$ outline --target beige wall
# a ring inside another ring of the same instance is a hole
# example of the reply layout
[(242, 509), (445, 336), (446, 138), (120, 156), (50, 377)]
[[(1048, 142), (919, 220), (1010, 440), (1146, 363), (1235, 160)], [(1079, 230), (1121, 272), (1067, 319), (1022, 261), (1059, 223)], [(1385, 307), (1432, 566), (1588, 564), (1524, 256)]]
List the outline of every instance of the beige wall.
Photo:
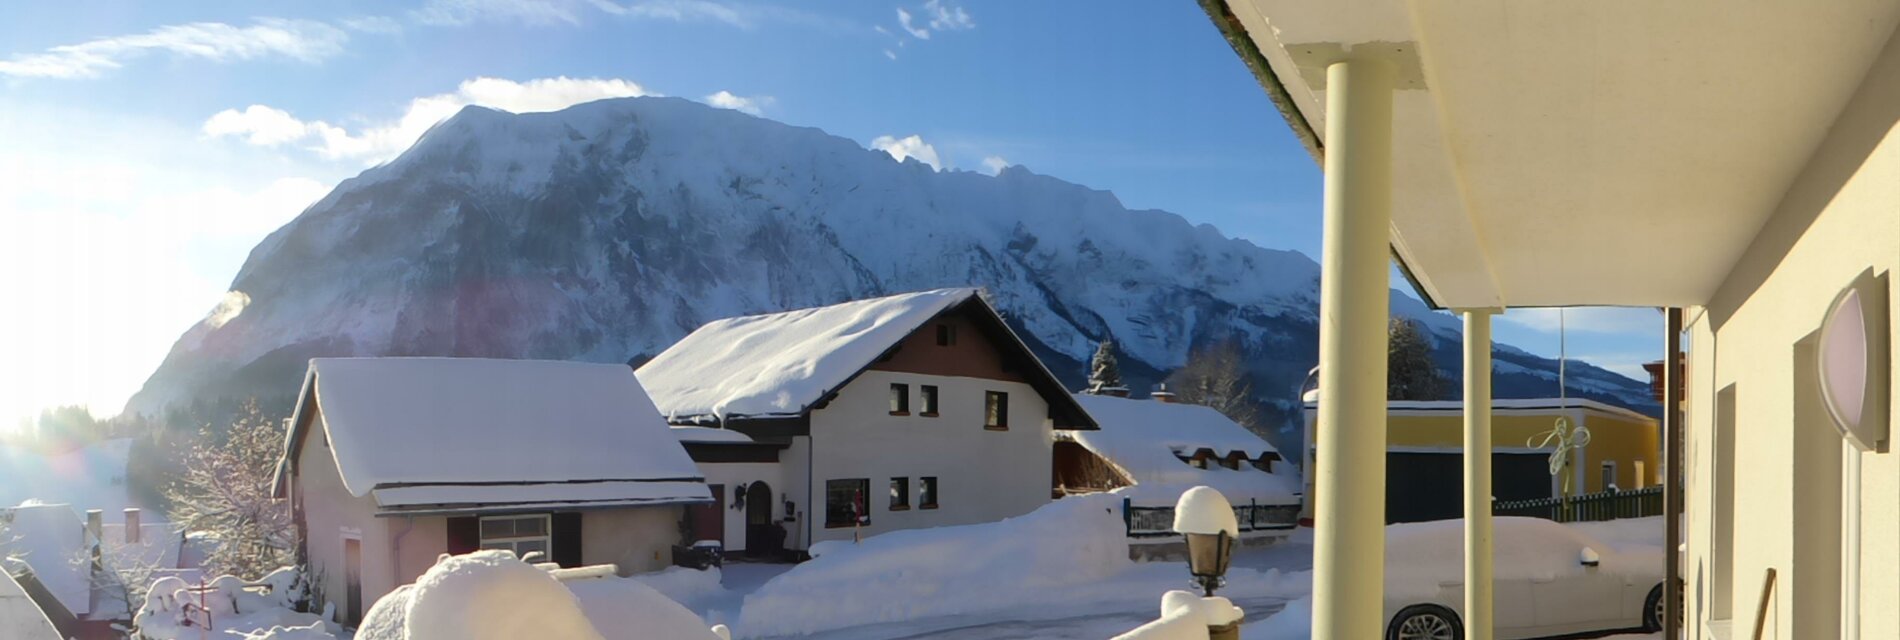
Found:
[(672, 564), (671, 546), (679, 541), (679, 525), (682, 515), (682, 506), (587, 511), (582, 513), (582, 562), (587, 565), (615, 564), (620, 575), (660, 570)]
[[(1900, 453), (1849, 454), (1863, 463), (1859, 477), (1842, 478), (1812, 403), (1812, 377), (1796, 373), (1811, 364), (1799, 361), (1835, 293), (1866, 267), (1887, 272), (1890, 288), (1900, 269), (1900, 138), (1893, 130), (1900, 113), (1900, 49), (1891, 41), (1762, 232), (1706, 308), (1691, 310), (1688, 472), (1687, 596), (1692, 630), (1699, 637), (1721, 637), (1707, 620), (1727, 610), (1734, 619), (1733, 638), (1751, 633), (1766, 568), (1778, 570), (1778, 586), (1770, 601), (1766, 638), (1827, 637), (1833, 605), (1826, 597), (1834, 570), (1812, 546), (1797, 551), (1796, 538), (1824, 547), (1840, 523), (1826, 520), (1844, 515), (1804, 504), (1858, 485), (1861, 501), (1846, 508), (1861, 514), (1861, 549), (1846, 549), (1847, 563), (1858, 563), (1860, 598), (1847, 607), (1859, 616), (1862, 638), (1900, 638), (1900, 464)], [(1733, 415), (1719, 415), (1721, 390), (1733, 388)], [(1732, 581), (1725, 589), (1718, 579), (1724, 557), (1733, 557)], [(1724, 441), (1733, 443), (1733, 465), (1723, 465)], [(1734, 489), (1725, 501), (1719, 489), (1730, 476)], [(1732, 553), (1721, 552), (1721, 543), (1732, 541)], [(1721, 514), (1733, 517), (1732, 526), (1723, 526)], [(1713, 601), (1726, 592), (1727, 606)]]
[[(981, 379), (871, 370), (854, 380), (824, 409), (812, 412), (813, 498), (807, 511), (814, 540), (849, 540), (855, 529), (824, 527), (824, 486), (827, 479), (869, 478), (871, 524), (862, 531), (866, 536), (893, 530), (987, 522), (1026, 513), (1050, 501), (1053, 442), (1046, 401), (1027, 384)], [(1009, 393), (1010, 428), (1006, 431), (985, 430), (983, 416), (986, 389)], [(913, 485), (910, 510), (888, 510), (887, 484), (892, 477), (907, 477)], [(937, 476), (940, 497), (938, 509), (918, 509), (915, 483), (923, 476)], [(889, 387), (893, 382), (910, 384), (912, 416), (889, 415)], [(920, 385), (937, 385), (940, 390), (940, 417), (920, 417)]]

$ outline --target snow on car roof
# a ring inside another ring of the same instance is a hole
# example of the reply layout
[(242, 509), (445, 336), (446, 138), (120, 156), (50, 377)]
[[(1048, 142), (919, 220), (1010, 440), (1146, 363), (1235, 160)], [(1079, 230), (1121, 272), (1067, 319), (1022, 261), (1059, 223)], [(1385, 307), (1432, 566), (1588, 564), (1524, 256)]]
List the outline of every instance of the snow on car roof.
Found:
[(1270, 444), (1211, 407), (1199, 405), (1077, 393), (1076, 400), (1097, 420), (1101, 430), (1074, 433), (1076, 441), (1126, 472), (1137, 484), (1116, 490), (1141, 506), (1172, 506), (1183, 491), (1198, 485), (1212, 486), (1237, 505), (1252, 500), (1262, 503), (1294, 502), (1299, 482), (1289, 461), (1276, 463), (1276, 473), (1267, 473), (1246, 465), (1234, 471), (1210, 463), (1208, 470), (1184, 463), (1177, 455), (1191, 455), (1201, 449), (1212, 449), (1219, 458), (1240, 450), (1249, 460), (1277, 450)]
[(830, 306), (718, 320), (705, 324), (641, 367), (636, 373), (663, 415), (675, 418), (699, 416), (790, 416), (799, 414), (856, 375), (890, 347), (940, 313), (977, 296), (975, 288), (947, 288), (842, 303)]
[(359, 498), (382, 486), (396, 484), (529, 483), (588, 481), (698, 480), (702, 477), (626, 365), (461, 358), (324, 358), (311, 360), (308, 393), (313, 393), (345, 487)]

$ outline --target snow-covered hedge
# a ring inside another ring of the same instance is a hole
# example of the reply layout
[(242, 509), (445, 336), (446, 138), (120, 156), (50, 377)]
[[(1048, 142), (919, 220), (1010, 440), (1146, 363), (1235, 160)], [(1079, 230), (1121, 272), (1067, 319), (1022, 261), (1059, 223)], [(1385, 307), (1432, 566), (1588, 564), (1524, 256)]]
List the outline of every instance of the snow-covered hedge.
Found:
[[(443, 557), (414, 584), (401, 587), (374, 604), (358, 630), (354, 640), (512, 640), (520, 638), (574, 640), (718, 640), (722, 637), (706, 626), (699, 616), (639, 580), (614, 576), (611, 566), (557, 569), (523, 563), (508, 551), (490, 551)], [(704, 578), (674, 575), (668, 581), (689, 585)]]
[(1099, 494), (1063, 498), (1022, 516), (991, 523), (892, 532), (865, 539), (861, 544), (822, 541), (810, 550), (816, 558), (777, 577), (746, 598), (738, 626), (748, 637), (805, 634), (858, 625), (1002, 609), (1044, 602), (1066, 590), (1109, 578), (1131, 567), (1118, 496)]

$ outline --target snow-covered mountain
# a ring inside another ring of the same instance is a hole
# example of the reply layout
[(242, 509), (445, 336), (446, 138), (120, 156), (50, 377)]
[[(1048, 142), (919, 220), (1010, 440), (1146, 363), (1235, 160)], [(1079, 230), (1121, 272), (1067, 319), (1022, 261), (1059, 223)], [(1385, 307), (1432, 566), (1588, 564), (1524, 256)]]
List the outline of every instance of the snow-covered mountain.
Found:
[[(438, 125), (400, 158), (348, 180), (255, 248), (219, 308), (184, 334), (127, 409), (152, 414), (173, 403), (227, 396), (279, 397), (293, 394), (309, 357), (347, 355), (456, 355), (624, 362), (644, 360), (708, 320), (946, 286), (980, 285), (1057, 374), (1080, 386), (1086, 360), (1100, 338), (1116, 339), (1131, 385), (1146, 385), (1183, 363), (1192, 347), (1237, 338), (1250, 355), (1262, 395), (1287, 400), (1316, 358), (1318, 264), (1301, 253), (1265, 249), (1162, 210), (1128, 210), (1112, 195), (1012, 166), (996, 176), (930, 169), (828, 134), (673, 98), (630, 98), (589, 103), (553, 113), (513, 114), (473, 107)], [(1500, 396), (1554, 394), (1555, 362), (1503, 347), (1497, 385)], [(1572, 364), (1572, 392), (1631, 406), (1647, 404), (1647, 385), (1600, 369)], [(1456, 376), (1458, 324), (1394, 291), (1394, 311), (1425, 320), (1437, 342), (1441, 368)]]

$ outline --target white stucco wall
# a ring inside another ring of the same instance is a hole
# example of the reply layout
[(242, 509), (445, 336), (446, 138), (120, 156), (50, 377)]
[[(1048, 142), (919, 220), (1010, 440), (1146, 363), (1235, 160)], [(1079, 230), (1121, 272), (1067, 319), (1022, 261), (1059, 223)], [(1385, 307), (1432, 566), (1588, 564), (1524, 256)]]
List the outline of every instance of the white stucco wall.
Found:
[[(1816, 596), (1834, 589), (1833, 567), (1814, 560), (1813, 546), (1827, 544), (1840, 523), (1816, 519), (1841, 517), (1839, 510), (1813, 509), (1807, 503), (1857, 484), (1862, 499), (1845, 507), (1861, 514), (1861, 549), (1845, 549), (1846, 564), (1859, 566), (1859, 600), (1846, 603), (1848, 614), (1859, 616), (1861, 638), (1900, 638), (1900, 527), (1900, 452), (1851, 454), (1863, 463), (1859, 476), (1842, 478), (1828, 449), (1831, 426), (1812, 411), (1813, 385), (1798, 347), (1818, 329), (1831, 298), (1858, 273), (1870, 267), (1888, 273), (1889, 299), (1896, 299), (1893, 283), (1900, 275), (1900, 138), (1893, 130), (1900, 106), (1900, 50), (1890, 43), (1801, 175), (1794, 181), (1775, 214), (1707, 307), (1692, 310), (1688, 403), (1688, 551), (1685, 570), (1691, 637), (1747, 637), (1752, 630), (1767, 568), (1778, 570), (1777, 584), (1769, 603), (1765, 638), (1832, 637), (1822, 629), (1839, 618), (1833, 602)], [(1720, 634), (1717, 575), (1720, 564), (1718, 514), (1732, 515), (1733, 571), (1727, 597), (1733, 636)], [(1734, 414), (1720, 417), (1717, 400), (1724, 389), (1733, 389)], [(1723, 438), (1733, 439), (1733, 472), (1724, 472), (1720, 454)], [(1723, 473), (1733, 473), (1733, 499), (1723, 503), (1717, 489)], [(1893, 332), (1891, 344), (1900, 345), (1900, 331)], [(1900, 398), (1900, 384), (1888, 392)]]
[[(867, 478), (870, 482), (869, 510), (872, 523), (861, 531), (865, 536), (895, 530), (992, 521), (1023, 514), (1049, 502), (1053, 441), (1046, 401), (1028, 384), (981, 379), (870, 370), (845, 387), (826, 408), (812, 412), (813, 500), (806, 510), (815, 540), (851, 540), (854, 528), (825, 528), (823, 502), (826, 479)], [(1009, 393), (1009, 430), (996, 432), (984, 428), (985, 390)], [(890, 511), (886, 490), (892, 477), (910, 478), (912, 507), (905, 511)], [(889, 415), (889, 388), (892, 383), (910, 384), (912, 416)], [(919, 509), (915, 484), (924, 476), (938, 477), (939, 508)], [(939, 417), (919, 416), (921, 385), (939, 386)]]
[[(792, 488), (786, 483), (781, 463), (717, 463), (699, 462), (698, 466), (708, 485), (723, 485), (723, 493), (720, 497), (724, 533), (723, 544), (727, 551), (743, 551), (746, 547), (746, 525), (747, 509), (733, 509), (734, 492), (742, 484), (765, 482), (772, 492), (773, 521), (778, 521), (784, 518), (783, 503), (786, 491)], [(787, 546), (791, 546), (793, 534), (788, 532)], [(799, 482), (803, 482), (804, 476), (800, 473)]]

